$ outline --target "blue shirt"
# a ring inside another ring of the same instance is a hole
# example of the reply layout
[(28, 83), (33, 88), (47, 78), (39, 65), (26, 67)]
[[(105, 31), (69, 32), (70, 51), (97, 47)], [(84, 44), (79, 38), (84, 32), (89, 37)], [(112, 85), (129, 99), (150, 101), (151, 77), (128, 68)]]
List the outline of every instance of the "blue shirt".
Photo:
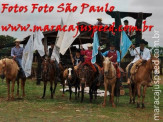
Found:
[[(117, 53), (117, 62), (120, 63), (120, 54), (118, 50), (116, 51)], [(107, 57), (109, 52), (110, 51), (106, 51), (104, 53), (100, 53), (103, 54), (101, 55)]]
[(16, 58), (22, 59), (23, 52), (23, 48), (22, 47), (16, 48), (16, 46), (12, 48), (11, 51), (11, 56), (16, 56)]

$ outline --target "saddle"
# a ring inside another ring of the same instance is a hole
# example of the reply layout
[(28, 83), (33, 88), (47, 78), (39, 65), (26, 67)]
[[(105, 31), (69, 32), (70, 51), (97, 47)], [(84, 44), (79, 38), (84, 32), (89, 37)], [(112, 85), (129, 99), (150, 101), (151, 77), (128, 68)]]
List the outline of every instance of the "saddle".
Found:
[(134, 63), (130, 71), (131, 75), (132, 75), (136, 74), (139, 68), (143, 63), (143, 61), (144, 60), (140, 59)]

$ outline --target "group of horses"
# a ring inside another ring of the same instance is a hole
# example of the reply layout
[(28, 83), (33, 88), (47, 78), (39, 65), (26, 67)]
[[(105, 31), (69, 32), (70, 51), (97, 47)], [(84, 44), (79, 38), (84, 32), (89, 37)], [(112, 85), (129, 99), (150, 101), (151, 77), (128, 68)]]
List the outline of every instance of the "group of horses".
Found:
[[(116, 71), (113, 65), (113, 64), (108, 57), (97, 56), (97, 64), (99, 59), (100, 63), (98, 64), (103, 67), (101, 73), (94, 72), (92, 68), (88, 65), (82, 65), (77, 68), (76, 70), (73, 65), (65, 68), (60, 64), (59, 65), (60, 72), (58, 74), (56, 70), (58, 70), (54, 62), (53, 63), (48, 59), (44, 59), (42, 63), (42, 70), (41, 72), (42, 76), (42, 80), (44, 84), (44, 89), (42, 98), (45, 98), (46, 88), (48, 82), (50, 82), (50, 86), (51, 96), (52, 99), (59, 81), (62, 84), (63, 88), (63, 96), (64, 94), (64, 88), (66, 84), (68, 85), (70, 94), (69, 99), (71, 99), (72, 93), (72, 87), (75, 87), (75, 99), (81, 97), (81, 102), (83, 102), (84, 98), (84, 90), (87, 85), (89, 88), (90, 103), (91, 102), (93, 101), (93, 95), (96, 100), (97, 96), (97, 90), (100, 86), (104, 85), (105, 90), (103, 106), (106, 106), (107, 90), (109, 86), (110, 94), (110, 101), (112, 105), (112, 107), (115, 107), (114, 98), (114, 93), (116, 81)], [(140, 66), (137, 72), (134, 76), (133, 82), (129, 85), (130, 97), (130, 103), (135, 103), (135, 98), (137, 93), (138, 98), (137, 105), (138, 109), (140, 106), (140, 100), (141, 94), (140, 90), (142, 85), (143, 87), (142, 104), (142, 108), (145, 108), (144, 101), (147, 86), (150, 81), (151, 83), (151, 73), (154, 68), (154, 64), (153, 64), (152, 60), (158, 60), (152, 57), (151, 59), (150, 59)], [(14, 91), (15, 81), (17, 81), (18, 88), (17, 91), (17, 96), (19, 96), (19, 79), (21, 79), (22, 97), (26, 96), (25, 95), (25, 90), (24, 92), (26, 78), (22, 77), (20, 73), (19, 72), (19, 68), (17, 64), (13, 59), (9, 59), (5, 58), (5, 59), (0, 60), (0, 74), (1, 76), (5, 76), (7, 84), (8, 92), (8, 100), (11, 99), (9, 98), (14, 99)], [(10, 82), (12, 81), (11, 98), (10, 95)], [(56, 78), (59, 77), (60, 81)]]

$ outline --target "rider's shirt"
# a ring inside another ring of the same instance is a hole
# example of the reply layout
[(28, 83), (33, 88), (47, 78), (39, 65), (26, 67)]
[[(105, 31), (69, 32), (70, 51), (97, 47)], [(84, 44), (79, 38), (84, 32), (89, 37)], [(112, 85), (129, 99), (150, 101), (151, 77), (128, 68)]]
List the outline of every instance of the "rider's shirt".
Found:
[(141, 56), (143, 60), (149, 60), (151, 57), (150, 50), (148, 48), (144, 48), (144, 50), (140, 50), (140, 47), (138, 47), (134, 49), (129, 49), (131, 56), (135, 56), (134, 60), (131, 62), (134, 63), (141, 58), (139, 57)]
[(83, 57), (81, 56), (78, 58), (76, 55), (74, 58), (75, 63), (74, 61), (74, 65), (76, 66), (81, 62), (83, 62)]
[(87, 50), (81, 50), (81, 55), (83, 55), (87, 56), (84, 60), (85, 63), (91, 63), (92, 55), (92, 49), (91, 51)]
[(23, 52), (23, 48), (22, 47), (16, 48), (16, 46), (12, 48), (11, 51), (11, 56), (16, 56), (16, 58), (21, 59), (22, 59)]
[(112, 57), (111, 60), (111, 61), (115, 63), (116, 62), (120, 63), (120, 55), (119, 51), (113, 50), (114, 51), (108, 50), (110, 51), (107, 51), (101, 54), (106, 57)]

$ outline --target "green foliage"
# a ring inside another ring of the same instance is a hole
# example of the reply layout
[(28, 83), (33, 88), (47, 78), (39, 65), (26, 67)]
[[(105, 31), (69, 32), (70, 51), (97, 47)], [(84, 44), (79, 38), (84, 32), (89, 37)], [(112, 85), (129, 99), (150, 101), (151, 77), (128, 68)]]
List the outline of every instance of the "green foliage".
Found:
[(12, 47), (5, 47), (8, 45), (12, 44), (14, 42), (15, 38), (11, 36), (6, 35), (8, 36), (2, 35), (0, 35), (0, 48), (1, 46), (0, 52), (0, 56), (8, 56), (10, 54), (11, 48)]

